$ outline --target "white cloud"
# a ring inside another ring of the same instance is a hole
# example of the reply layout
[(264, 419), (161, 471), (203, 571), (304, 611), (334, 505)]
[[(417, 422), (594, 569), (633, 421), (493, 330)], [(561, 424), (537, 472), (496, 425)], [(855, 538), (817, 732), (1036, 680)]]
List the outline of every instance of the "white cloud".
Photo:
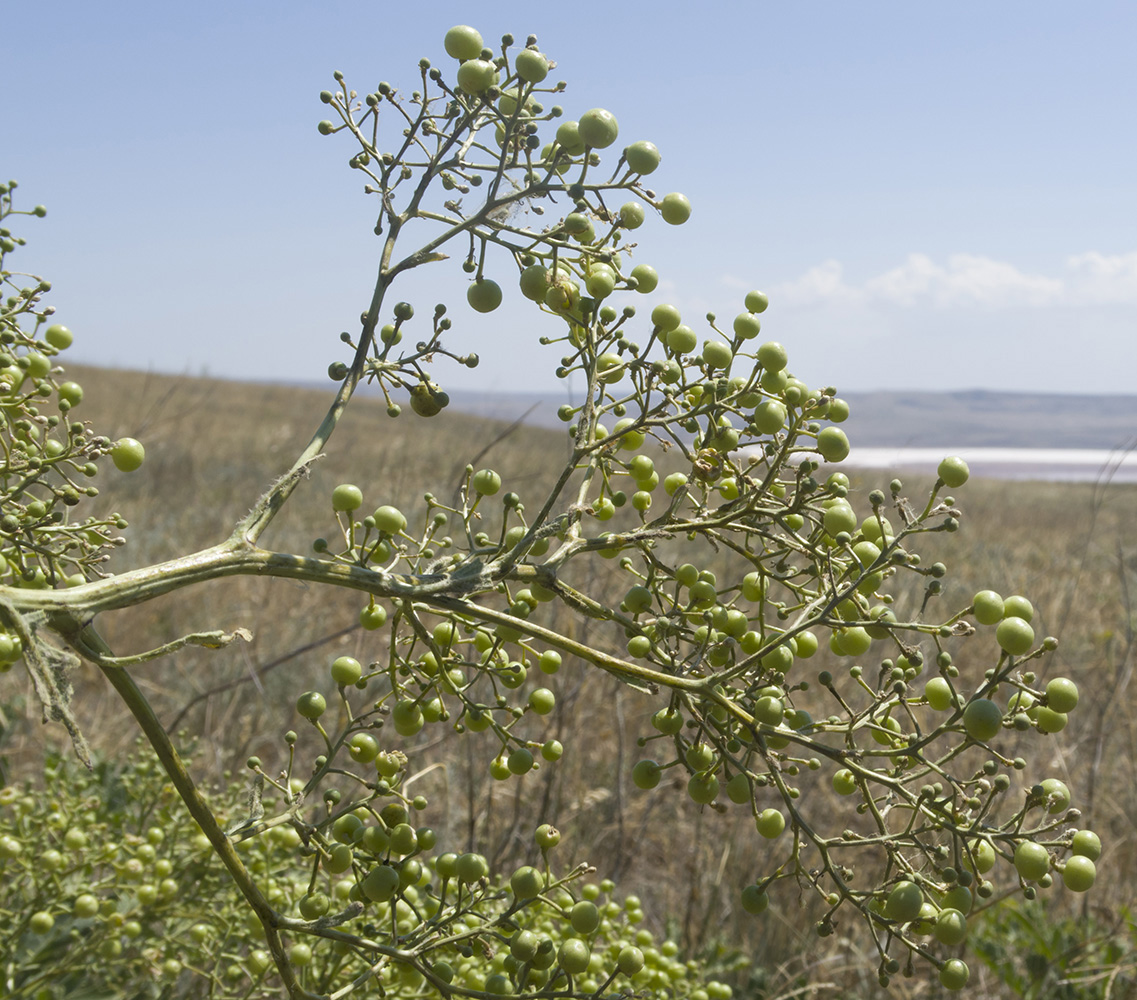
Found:
[(1121, 255), (1104, 255), (1094, 251), (1068, 257), (1067, 264), (1072, 276), (1071, 281), (1082, 301), (1097, 304), (1137, 304), (1137, 252)]
[(1061, 275), (1027, 273), (1009, 262), (971, 254), (953, 254), (941, 265), (925, 254), (911, 253), (901, 264), (859, 284), (847, 282), (841, 262), (830, 259), (808, 270), (796, 279), (776, 285), (770, 292), (787, 305), (859, 303), (870, 305), (1001, 308), (1006, 307), (1042, 307), (1058, 305), (1137, 305), (1137, 253), (1110, 256), (1093, 251), (1069, 257)]
[(786, 283), (779, 284), (772, 289), (771, 294), (788, 304), (810, 304), (820, 302), (837, 302), (862, 299), (864, 292), (848, 285), (844, 282), (843, 266), (839, 261), (831, 259), (810, 269), (798, 278)]

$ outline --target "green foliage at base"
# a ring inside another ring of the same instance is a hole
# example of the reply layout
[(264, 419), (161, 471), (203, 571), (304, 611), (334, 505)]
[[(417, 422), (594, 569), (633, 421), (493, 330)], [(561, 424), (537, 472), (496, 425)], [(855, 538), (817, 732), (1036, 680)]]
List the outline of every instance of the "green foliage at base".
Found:
[[(584, 865), (558, 877), (547, 862), (558, 834), (543, 828), (544, 861), (503, 876), (490, 874), (483, 857), (442, 851), (424, 826), (409, 834), (414, 807), (395, 794), (376, 811), (337, 812), (326, 798), (324, 830), (308, 830), (307, 845), (295, 825), (261, 826), (239, 843), (241, 856), (268, 901), (296, 920), (287, 955), (304, 989), (322, 995), (336, 983), (375, 972), (383, 988), (402, 998), (445, 996), (450, 990), (499, 995), (538, 989), (633, 990), (644, 996), (729, 1000), (730, 988), (706, 976), (701, 962), (683, 960), (676, 944), (647, 931), (638, 898), (619, 896), (611, 882), (586, 882)], [(53, 754), (43, 772), (43, 787), (0, 788), (0, 949), (5, 996), (39, 1000), (102, 997), (205, 996), (220, 998), (277, 997), (282, 991), (262, 927), (156, 764), (141, 750), (120, 765), (100, 761), (90, 772)], [(249, 818), (249, 785), (234, 781), (211, 796), (223, 821), (232, 813), (231, 837), (240, 838)]]
[(969, 944), (972, 950), (1004, 987), (1023, 1000), (1106, 1000), (1137, 995), (1137, 919), (1131, 910), (1123, 911), (1117, 920), (1109, 921), (1090, 912), (1080, 915), (1058, 914), (1048, 903), (1007, 901), (1003, 906), (990, 908), (975, 921)]

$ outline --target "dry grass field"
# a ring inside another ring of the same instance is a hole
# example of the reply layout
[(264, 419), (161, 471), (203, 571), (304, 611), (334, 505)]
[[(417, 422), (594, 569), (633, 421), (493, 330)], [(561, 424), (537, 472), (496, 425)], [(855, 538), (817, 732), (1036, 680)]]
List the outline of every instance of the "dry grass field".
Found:
[[(1076, 679), (1083, 698), (1066, 731), (1045, 741), (1034, 773), (1067, 780), (1085, 819), (1106, 844), (1097, 887), (1084, 899), (1054, 887), (1044, 900), (977, 920), (970, 949), (988, 953), (989, 962), (974, 960), (971, 996), (1063, 998), (1137, 996), (1136, 937), (1130, 913), (1137, 867), (1137, 701), (1132, 680), (1137, 596), (1137, 487), (972, 482), (956, 493), (964, 515), (960, 532), (931, 538), (922, 553), (949, 566), (942, 602), (962, 607), (980, 587), (1027, 595), (1036, 607), (1035, 632), (1062, 640), (1044, 669)], [(423, 732), (420, 759), (443, 764), (421, 777), (441, 843), (482, 849), (495, 863), (518, 862), (531, 852), (531, 831), (539, 822), (554, 821), (566, 835), (563, 862), (587, 860), (643, 899), (645, 911), (673, 929), (691, 952), (749, 959), (750, 968), (735, 977), (754, 996), (880, 996), (859, 926), (842, 926), (824, 942), (812, 935), (813, 904), (786, 897), (760, 919), (745, 916), (735, 903), (740, 882), (761, 872), (768, 856), (748, 814), (701, 809), (668, 787), (641, 793), (629, 779), (655, 703), (580, 664), (568, 664), (552, 681), (558, 708), (545, 724), (567, 747), (564, 759), (519, 781), (493, 782), (487, 770), (494, 748), (434, 725)], [(87, 390), (82, 414), (104, 433), (136, 435), (146, 443), (148, 461), (132, 477), (107, 472), (97, 503), (129, 518), (128, 540), (112, 567), (121, 571), (218, 542), (268, 483), (285, 470), (322, 415), (328, 394), (309, 390), (75, 368), (71, 373)], [(382, 656), (378, 638), (356, 627), (360, 601), (354, 594), (319, 594), (287, 582), (233, 578), (110, 616), (99, 624), (114, 649), (126, 654), (193, 630), (247, 627), (255, 642), (217, 652), (191, 648), (136, 672), (164, 721), (202, 739), (201, 778), (236, 770), (252, 752), (269, 762), (281, 757), (283, 731), (298, 725), (292, 704), (300, 691), (329, 683), (325, 666), (334, 652), (369, 660)], [(454, 489), (467, 463), (493, 466), (524, 499), (555, 475), (568, 446), (563, 433), (478, 420), (446, 412), (430, 422), (409, 414), (391, 421), (378, 401), (360, 399), (333, 441), (333, 447), (262, 544), (305, 553), (317, 536), (335, 529), (328, 497), (337, 482), (356, 482), (370, 504), (395, 503), (412, 517), (427, 489), (442, 497)], [(77, 714), (98, 753), (123, 755), (136, 735), (109, 688), (94, 671), (77, 679)], [(59, 741), (63, 732), (43, 731), (29, 707), (26, 719), (13, 719), (2, 752), (13, 770), (33, 769), (46, 739)], [(938, 989), (921, 976), (894, 979), (889, 996), (935, 997)], [(842, 807), (825, 783), (809, 789), (819, 810)], [(819, 653), (809, 669), (846, 669)], [(571, 635), (587, 635), (586, 621), (558, 625)], [(860, 496), (890, 477), (853, 482)], [(604, 565), (594, 584), (602, 593)]]

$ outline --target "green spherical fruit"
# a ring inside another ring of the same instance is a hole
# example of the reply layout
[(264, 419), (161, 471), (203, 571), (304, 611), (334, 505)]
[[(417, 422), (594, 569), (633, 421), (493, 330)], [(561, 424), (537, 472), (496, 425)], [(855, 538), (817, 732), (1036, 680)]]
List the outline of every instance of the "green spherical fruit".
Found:
[(549, 714), (554, 710), (556, 702), (555, 696), (553, 692), (547, 688), (541, 688), (533, 689), (528, 698), (528, 703), (531, 709), (538, 715), (545, 716)]
[(488, 313), (497, 309), (502, 302), (503, 294), (499, 285), (491, 279), (482, 278), (470, 284), (467, 290), (467, 299), (470, 306), (480, 313)]
[(475, 58), (465, 61), (459, 66), (456, 76), (457, 83), (462, 90), (471, 95), (481, 95), (494, 84), (497, 76), (494, 64), (489, 61)]
[(951, 959), (944, 963), (940, 971), (939, 978), (942, 986), (947, 989), (953, 991), (961, 990), (967, 984), (969, 977), (969, 967), (960, 959)]
[(366, 898), (374, 902), (387, 902), (396, 893), (400, 885), (399, 873), (393, 866), (382, 864), (373, 868), (364, 878), (361, 883), (361, 889)]
[(303, 694), (299, 697), (296, 703), (297, 712), (303, 717), (312, 720), (318, 719), (326, 711), (326, 699), (318, 692), (311, 691)]
[(786, 642), (773, 648), (762, 657), (760, 662), (763, 668), (783, 674), (787, 673), (793, 665), (794, 652)]
[(54, 918), (48, 911), (38, 911), (30, 917), (28, 926), (31, 931), (36, 934), (42, 935), (50, 932), (54, 925)]
[[(540, 938), (532, 930), (519, 930), (513, 934), (510, 940), (510, 952), (513, 958), (521, 962), (530, 962), (536, 957), (540, 944)], [(541, 885), (529, 896), (521, 896), (515, 887), (514, 894), (523, 899), (534, 898), (541, 890)], [(517, 870), (515, 877), (523, 871), (531, 871), (540, 876), (536, 869), (529, 868)], [(543, 887), (543, 878), (541, 882)]]
[(879, 720), (879, 728), (872, 729), (872, 738), (881, 745), (888, 746), (893, 745), (894, 737), (900, 735), (902, 731), (899, 721), (888, 715)]
[(587, 900), (582, 900), (574, 905), (570, 913), (570, 924), (577, 933), (584, 934), (591, 934), (600, 924), (600, 913), (595, 903)]
[(1102, 852), (1102, 845), (1099, 836), (1090, 830), (1079, 830), (1074, 835), (1072, 840), (1071, 849), (1074, 855), (1082, 856), (1094, 861), (1098, 860)]
[(1001, 648), (1010, 655), (1019, 656), (1028, 653), (1034, 644), (1034, 633), (1029, 623), (1021, 618), (1014, 616), (1004, 618), (998, 625), (996, 629), (996, 640)]
[(435, 416), (449, 404), (449, 397), (446, 393), (439, 391), (437, 385), (431, 382), (420, 382), (410, 389), (410, 401), (412, 410), (420, 416), (427, 417)]
[(1040, 782), (1044, 797), (1047, 803), (1047, 811), (1054, 816), (1063, 813), (1070, 807), (1071, 795), (1068, 786), (1059, 779), (1049, 778)]
[(996, 853), (990, 841), (983, 839), (975, 839), (970, 844), (971, 858), (976, 872), (983, 875), (994, 866), (996, 859)]
[(783, 721), (785, 714), (785, 705), (781, 698), (773, 696), (764, 696), (757, 700), (754, 707), (754, 716), (757, 721), (769, 726), (777, 726)]
[(733, 329), (737, 337), (744, 339), (752, 339), (758, 336), (761, 330), (761, 323), (757, 316), (749, 312), (745, 312), (737, 315), (733, 322)]
[(352, 847), (345, 844), (336, 844), (327, 855), (322, 858), (322, 866), (329, 872), (333, 874), (341, 874), (351, 868), (354, 858)]
[(706, 743), (693, 743), (687, 749), (684, 756), (688, 767), (694, 772), (705, 771), (715, 763), (716, 757), (714, 747)]
[(514, 987), (508, 975), (504, 973), (492, 973), (484, 979), (483, 990), (484, 993), (492, 996), (506, 996), (514, 993)]
[(559, 125), (556, 132), (556, 140), (563, 150), (573, 156), (581, 155), (585, 149), (585, 143), (579, 131), (579, 123), (574, 120), (567, 120)]
[(586, 146), (599, 149), (606, 148), (614, 143), (618, 135), (618, 123), (614, 115), (605, 109), (595, 108), (584, 113), (578, 123), (578, 132)]
[(514, 66), (518, 76), (523, 80), (529, 83), (540, 83), (547, 77), (549, 68), (548, 60), (537, 50), (530, 48), (525, 48), (518, 53), (514, 60)]
[(618, 954), (616, 963), (618, 971), (622, 974), (630, 977), (635, 975), (643, 969), (645, 964), (645, 956), (640, 949), (632, 945), (625, 945)]
[(696, 774), (689, 779), (687, 789), (692, 800), (700, 804), (710, 804), (717, 797), (719, 789), (719, 782), (716, 776), (712, 774)]
[(963, 459), (956, 456), (951, 456), (943, 459), (939, 464), (937, 474), (944, 484), (950, 488), (957, 488), (965, 484), (969, 477), (969, 467)]
[(817, 449), (826, 461), (835, 463), (842, 461), (848, 456), (850, 449), (848, 438), (843, 431), (835, 427), (830, 426), (822, 429), (817, 436)]
[(633, 767), (632, 774), (633, 783), (640, 789), (648, 790), (657, 787), (661, 778), (661, 767), (655, 760), (641, 760)]
[(666, 343), (669, 350), (675, 354), (689, 354), (698, 346), (698, 336), (690, 327), (681, 324), (668, 332), (666, 336)]
[(753, 420), (754, 426), (760, 434), (775, 434), (785, 426), (787, 415), (786, 407), (781, 403), (774, 400), (765, 400), (755, 408)]
[(867, 652), (873, 642), (872, 638), (864, 628), (859, 626), (854, 626), (840, 630), (835, 634), (840, 651), (844, 655), (858, 657)]
[(618, 211), (620, 223), (624, 228), (631, 230), (638, 229), (646, 219), (646, 210), (640, 202), (630, 201), (623, 204)]
[(47, 343), (58, 350), (63, 350), (69, 347), (73, 342), (73, 334), (66, 326), (58, 324), (54, 324), (45, 329), (44, 338)]
[(1014, 865), (1019, 875), (1025, 880), (1036, 881), (1046, 874), (1050, 869), (1050, 858), (1048, 850), (1043, 846), (1031, 841), (1023, 841), (1016, 849), (1014, 856)]
[(666, 195), (660, 204), (660, 212), (665, 222), (671, 225), (681, 225), (689, 219), (692, 210), (689, 200), (682, 193), (674, 192)]
[(741, 901), (743, 909), (748, 913), (755, 915), (762, 913), (768, 908), (769, 900), (767, 893), (754, 884), (745, 887), (741, 894)]
[(1092, 887), (1096, 878), (1096, 867), (1094, 861), (1087, 857), (1080, 855), (1075, 855), (1067, 859), (1062, 873), (1063, 881), (1067, 888), (1076, 892), (1085, 892)]
[(665, 708), (657, 711), (651, 718), (652, 726), (665, 735), (675, 735), (682, 730), (684, 723), (682, 713)]
[(941, 677), (933, 677), (926, 683), (924, 693), (930, 707), (937, 711), (945, 711), (952, 707), (954, 700), (952, 689), (947, 680)]
[(729, 345), (723, 342), (709, 340), (704, 342), (702, 357), (709, 369), (728, 369), (733, 359), (733, 354)]
[(631, 170), (642, 175), (652, 174), (661, 161), (661, 156), (657, 147), (649, 141), (638, 141), (625, 148), (624, 153), (626, 162)]
[(558, 760), (563, 756), (564, 750), (563, 744), (557, 740), (548, 740), (541, 746), (541, 754), (543, 759), (550, 762), (554, 762)]
[(488, 875), (488, 866), (485, 858), (479, 854), (471, 853), (466, 853), (459, 856), (455, 863), (455, 874), (462, 883), (471, 884)]
[(737, 773), (727, 783), (725, 789), (728, 798), (735, 804), (742, 804), (750, 801), (751, 797), (750, 781), (745, 773)]
[[(856, 529), (858, 522), (857, 514), (847, 502), (839, 501), (826, 509), (823, 518), (823, 525), (829, 536), (834, 537), (841, 532), (853, 533)], [(871, 545), (872, 543), (862, 542), (861, 545)]]
[(655, 268), (645, 264), (640, 264), (633, 268), (630, 275), (637, 282), (636, 291), (645, 294), (654, 291), (658, 285), (659, 275)]
[(412, 700), (404, 699), (396, 704), (392, 710), (391, 717), (397, 733), (405, 737), (412, 736), (420, 732), (425, 723), (424, 715), (419, 705)]
[(605, 352), (596, 358), (596, 368), (598, 377), (601, 382), (608, 383), (618, 382), (623, 376), (625, 372), (625, 364), (623, 360), (616, 352)]
[(681, 322), (681, 314), (675, 306), (668, 304), (659, 304), (653, 308), (651, 315), (652, 324), (659, 332), (665, 334), (677, 328)]
[(143, 463), (145, 456), (145, 450), (142, 444), (134, 438), (124, 437), (115, 442), (112, 446), (110, 452), (113, 463), (118, 470), (125, 472), (131, 472), (137, 470)]
[(405, 516), (396, 507), (385, 505), (376, 509), (373, 515), (376, 527), (381, 532), (388, 535), (394, 535), (404, 530), (407, 524)]
[(562, 969), (570, 975), (579, 975), (588, 969), (591, 954), (587, 944), (578, 938), (569, 938), (562, 945), (558, 952), (558, 961)]
[(941, 902), (944, 909), (953, 909), (965, 915), (969, 913), (973, 904), (971, 890), (961, 885), (957, 885), (945, 893)]
[(362, 491), (357, 486), (350, 484), (341, 484), (334, 489), (332, 495), (332, 502), (333, 510), (339, 512), (346, 512), (356, 510), (362, 505), (363, 499)]
[(331, 676), (336, 683), (345, 686), (352, 685), (362, 677), (362, 667), (359, 661), (349, 656), (340, 656), (333, 661), (330, 668)]
[(1034, 610), (1032, 603), (1025, 597), (1020, 595), (1014, 595), (1005, 598), (1003, 618), (1018, 617), (1029, 623), (1033, 620)]
[(854, 773), (847, 769), (840, 769), (834, 775), (832, 781), (833, 788), (838, 794), (845, 795), (853, 795), (857, 790), (857, 785)]
[(775, 839), (781, 835), (786, 825), (785, 817), (778, 809), (767, 808), (756, 816), (756, 829), (761, 836), (767, 839)]
[[(288, 954), (289, 960), (292, 965), (299, 967), (307, 966), (312, 962), (313, 954), (311, 947), (305, 943), (301, 942), (292, 945), (289, 949)], [(176, 963), (179, 967), (180, 973), (180, 963)], [(171, 967), (171, 975), (173, 971)]]
[(637, 585), (630, 588), (626, 594), (623, 603), (628, 613), (634, 615), (647, 611), (652, 607), (654, 596), (648, 588), (641, 585)]
[(559, 844), (561, 837), (559, 830), (549, 824), (542, 824), (535, 830), (535, 840), (539, 848), (543, 851), (548, 851), (555, 847)]
[(99, 910), (99, 902), (97, 898), (90, 894), (80, 894), (74, 901), (72, 908), (72, 912), (75, 917), (79, 919), (87, 919), (92, 918), (98, 914)]
[(1073, 710), (1078, 705), (1079, 693), (1076, 684), (1068, 678), (1053, 678), (1047, 683), (1046, 690), (1047, 704), (1053, 711), (1065, 714)]
[(615, 288), (616, 278), (613, 272), (608, 268), (601, 265), (593, 269), (586, 280), (586, 289), (592, 297), (598, 300), (605, 298), (613, 292)]
[(765, 311), (769, 303), (768, 295), (760, 291), (754, 290), (747, 293), (744, 300), (745, 309), (753, 313), (761, 313)]
[(527, 773), (533, 768), (534, 762), (534, 758), (532, 753), (528, 748), (522, 747), (514, 750), (510, 753), (507, 759), (507, 766), (510, 773), (517, 775), (522, 775)]
[(448, 30), (444, 38), (444, 47), (447, 54), (456, 59), (467, 60), (479, 58), (484, 47), (482, 36), (476, 29), (466, 25), (457, 25)]
[(972, 602), (973, 612), (977, 621), (985, 625), (995, 625), (1003, 619), (1004, 611), (1004, 602), (1002, 598), (997, 592), (990, 590), (983, 590), (975, 594)]
[(524, 297), (537, 302), (544, 302), (550, 286), (548, 278), (549, 272), (543, 264), (534, 264), (523, 269), (519, 277), (519, 287)]
[(530, 866), (524, 866), (513, 873), (510, 879), (510, 886), (517, 899), (526, 900), (534, 898), (544, 890), (544, 877), (538, 869)]
[(380, 747), (378, 742), (372, 734), (360, 732), (353, 735), (349, 743), (349, 753), (354, 761), (364, 763), (374, 761), (378, 755)]
[(593, 224), (589, 216), (580, 212), (573, 212), (566, 216), (563, 223), (565, 231), (571, 235), (578, 235), (584, 233), (592, 228)]
[(901, 881), (895, 885), (889, 894), (885, 903), (884, 913), (887, 918), (900, 922), (906, 922), (914, 920), (919, 916), (924, 900), (923, 892), (917, 884), (910, 881)]
[(301, 916), (307, 920), (315, 920), (327, 913), (330, 905), (329, 897), (323, 893), (318, 892), (307, 894), (301, 898), (298, 907)]
[(782, 343), (772, 341), (763, 344), (758, 348), (757, 359), (767, 372), (780, 372), (785, 368), (788, 362), (788, 355)]
[(24, 360), (27, 362), (26, 373), (33, 378), (43, 378), (50, 372), (52, 365), (51, 360), (42, 354), (35, 352), (26, 355)]
[(1057, 712), (1046, 706), (1040, 706), (1032, 711), (1039, 731), (1048, 734), (1052, 734), (1062, 731), (1068, 723), (1068, 716), (1064, 713)]
[(68, 381), (61, 383), (58, 387), (58, 394), (61, 402), (66, 402), (70, 408), (80, 404), (84, 395), (82, 387), (77, 383), (73, 381)]
[(964, 914), (956, 909), (947, 908), (940, 911), (935, 921), (932, 932), (937, 941), (948, 946), (960, 945), (967, 937), (967, 923)]
[(966, 732), (973, 739), (979, 741), (989, 740), (999, 733), (1002, 727), (1003, 713), (997, 704), (987, 699), (979, 699), (970, 701), (963, 712), (963, 721)]
[(472, 484), (477, 492), (484, 496), (491, 496), (499, 492), (502, 482), (500, 475), (492, 469), (483, 469), (474, 474)]

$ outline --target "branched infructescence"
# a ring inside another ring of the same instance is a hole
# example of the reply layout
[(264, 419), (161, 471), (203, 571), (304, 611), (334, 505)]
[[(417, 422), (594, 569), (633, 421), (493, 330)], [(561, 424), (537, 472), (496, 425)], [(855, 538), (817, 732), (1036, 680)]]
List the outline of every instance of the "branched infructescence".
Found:
[[(1025, 761), (1001, 752), (1004, 733), (1058, 733), (1079, 698), (1070, 680), (1038, 681), (1036, 665), (1056, 640), (1035, 641), (1029, 600), (982, 591), (967, 608), (940, 608), (944, 564), (925, 565), (916, 550), (928, 533), (954, 533), (962, 515), (952, 495), (969, 477), (963, 461), (948, 457), (924, 502), (908, 499), (900, 482), (858, 497), (836, 467), (850, 452), (841, 424), (849, 408), (832, 387), (812, 389), (791, 375), (783, 345), (759, 340), (767, 296), (753, 291), (728, 327), (711, 317), (703, 340), (670, 304), (650, 300), (646, 319), (633, 303), (657, 288), (652, 267), (631, 264), (631, 235), (651, 208), (676, 225), (692, 210), (682, 194), (659, 195), (646, 184), (661, 160), (653, 143), (635, 142), (602, 168), (619, 126), (603, 108), (564, 122), (537, 40), (493, 54), (471, 28), (454, 28), (445, 39), (458, 81), (422, 60), (419, 87), (409, 97), (386, 83), (361, 98), (338, 73), (321, 134), (344, 133), (356, 147), (349, 161), (377, 201), (378, 280), (358, 332), (340, 337), (354, 352), (329, 368), (340, 389), (310, 444), (223, 543), (180, 559), (103, 579), (97, 567), (116, 519), (69, 528), (62, 508), (92, 488), (77, 485), (111, 443), (61, 419), (78, 398), (52, 361), (71, 336), (34, 309), (46, 282), (11, 297), (3, 315), (5, 446), (3, 521), (5, 599), (18, 614), (35, 615), (112, 678), (269, 938), (257, 975), (273, 960), (292, 995), (345, 995), (376, 980), (403, 994), (613, 996), (628, 991), (728, 995), (634, 929), (636, 906), (591, 900), (612, 887), (580, 887), (581, 869), (558, 878), (548, 866), (491, 878), (484, 857), (434, 852), (434, 832), (409, 821), (424, 806), (401, 742), (435, 723), (489, 735), (492, 775), (507, 780), (555, 763), (564, 748), (540, 731), (557, 698), (539, 679), (579, 660), (660, 698), (633, 782), (649, 789), (674, 768), (697, 804), (750, 810), (757, 834), (786, 845), (780, 864), (748, 876), (740, 905), (755, 915), (789, 894), (820, 898), (819, 935), (856, 916), (875, 940), (882, 983), (916, 956), (933, 965), (948, 988), (963, 986), (968, 968), (950, 950), (965, 942), (972, 900), (1018, 887), (1029, 899), (1059, 876), (1073, 890), (1090, 888), (1100, 847), (1056, 779), (1032, 785)], [(422, 510), (408, 514), (382, 501), (366, 516), (362, 490), (346, 482), (331, 494), (328, 531), (306, 555), (267, 551), (258, 541), (328, 442), (360, 381), (379, 385), (395, 418), (405, 398), (425, 418), (448, 405), (439, 358), (475, 367), (478, 357), (446, 349), (453, 314), (438, 304), (427, 323), (408, 301), (387, 306), (387, 290), (403, 272), (458, 255), (470, 277), (466, 301), (479, 313), (496, 310), (510, 282), (548, 318), (560, 375), (584, 378), (584, 403), (560, 410), (572, 441), (570, 456), (548, 494), (523, 498), (494, 469), (469, 467), (455, 496), (427, 493)], [(256, 780), (247, 811), (224, 829), (204, 804), (141, 694), (121, 673), (189, 643), (225, 645), (233, 634), (199, 633), (132, 657), (114, 657), (89, 624), (92, 616), (236, 573), (286, 577), (367, 593), (359, 623), (384, 637), (371, 664), (340, 656), (330, 667), (339, 689), (339, 722), (325, 729), (326, 698), (310, 690), (296, 703), (323, 745), (310, 769), (299, 767), (290, 733), (285, 763), (248, 762)], [(267, 887), (231, 847), (269, 841), (294, 851), (304, 871), (289, 884)], [(625, 593), (617, 607), (590, 591), (597, 559)], [(588, 642), (554, 627), (554, 606), (591, 619)], [(820, 780), (848, 799), (846, 814), (810, 808)], [(840, 673), (806, 668), (821, 641), (849, 667)], [(55, 397), (61, 417), (43, 417), (31, 402)], [(115, 461), (129, 469), (140, 456), (129, 441)], [(543, 857), (557, 842), (555, 830), (537, 831)]]

